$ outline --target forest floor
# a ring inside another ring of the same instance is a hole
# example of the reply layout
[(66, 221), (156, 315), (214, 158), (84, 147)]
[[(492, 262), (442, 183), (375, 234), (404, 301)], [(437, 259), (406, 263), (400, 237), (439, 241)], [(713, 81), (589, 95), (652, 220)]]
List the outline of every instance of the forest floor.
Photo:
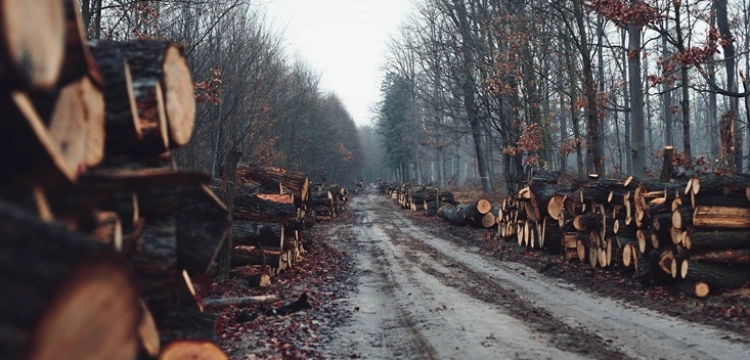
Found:
[[(645, 287), (615, 271), (594, 270), (580, 263), (566, 262), (560, 256), (537, 252), (527, 252), (511, 244), (492, 240), (492, 232), (451, 226), (439, 218), (427, 218), (419, 212), (403, 211), (382, 194), (370, 192), (354, 197), (344, 216), (316, 228), (319, 245), (301, 265), (281, 275), (267, 292), (284, 296), (279, 304), (292, 302), (304, 291), (311, 296), (312, 309), (284, 317), (260, 317), (243, 323), (237, 321), (261, 309), (225, 309), (219, 322), (224, 344), (232, 359), (477, 359), (492, 358), (515, 359), (750, 359), (750, 313), (747, 298), (723, 294), (699, 301), (661, 287)], [(232, 291), (230, 282), (222, 291)]]

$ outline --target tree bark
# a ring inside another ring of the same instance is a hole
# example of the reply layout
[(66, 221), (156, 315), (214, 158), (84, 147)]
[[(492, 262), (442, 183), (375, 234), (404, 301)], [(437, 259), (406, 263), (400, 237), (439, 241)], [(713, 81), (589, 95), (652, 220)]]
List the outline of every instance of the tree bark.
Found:
[[(646, 165), (646, 150), (644, 129), (645, 129), (643, 106), (643, 94), (641, 88), (641, 32), (642, 28), (640, 24), (632, 23), (628, 25), (628, 58), (629, 94), (631, 107), (631, 111), (633, 150), (633, 175), (639, 178), (645, 178)], [(631, 6), (637, 5), (638, 0), (631, 0)]]
[[(0, 257), (0, 269), (4, 275), (0, 279), (4, 295), (0, 300), (4, 330), (0, 336), (0, 347), (6, 358), (59, 359), (92, 358), (105, 359), (132, 359), (136, 357), (138, 345), (137, 329), (141, 316), (137, 290), (126, 265), (114, 253), (110, 247), (69, 232), (65, 228), (40, 221), (37, 216), (0, 201), (0, 253), (7, 255)], [(102, 340), (92, 342), (92, 337)]]

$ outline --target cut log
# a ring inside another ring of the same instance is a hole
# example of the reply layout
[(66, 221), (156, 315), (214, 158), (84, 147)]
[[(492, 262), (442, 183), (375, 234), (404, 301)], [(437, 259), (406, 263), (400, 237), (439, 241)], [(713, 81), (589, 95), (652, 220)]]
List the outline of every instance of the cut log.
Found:
[(266, 183), (270, 181), (280, 183), (284, 188), (292, 190), (296, 196), (305, 201), (307, 200), (310, 185), (309, 180), (306, 174), (278, 168), (269, 167), (265, 168), (251, 165), (243, 165), (238, 168), (237, 173), (241, 182), (246, 183), (252, 183), (259, 184)]
[(576, 216), (573, 222), (575, 229), (579, 231), (583, 231), (596, 229), (600, 229), (602, 226), (602, 216), (596, 214), (590, 213), (588, 214)]
[(141, 132), (141, 127), (136, 106), (135, 96), (132, 87), (132, 74), (122, 51), (115, 42), (107, 41), (100, 41), (91, 50), (101, 73), (104, 84), (103, 90), (105, 106), (105, 130), (107, 135), (105, 142), (105, 154), (112, 155), (134, 154), (139, 151)]
[(122, 225), (119, 217), (116, 212), (106, 211), (99, 211), (94, 214), (95, 225), (91, 235), (94, 240), (107, 245), (116, 251), (120, 252), (123, 248), (123, 240)]
[(126, 266), (109, 247), (71, 233), (60, 227), (42, 222), (34, 215), (0, 201), (0, 265), (3, 275), (0, 280), (4, 295), (0, 298), (1, 319), (3, 330), (0, 334), (0, 348), (6, 359), (134, 359), (137, 353), (138, 345), (137, 329), (141, 316), (137, 290)]
[(674, 149), (672, 145), (667, 145), (664, 150), (663, 157), (663, 163), (662, 170), (660, 176), (660, 181), (664, 182), (668, 182), (673, 176), (674, 171), (673, 161)]
[(191, 275), (207, 273), (219, 251), (226, 234), (228, 223), (227, 209), (225, 204), (218, 198), (208, 186), (202, 185), (189, 188), (182, 188), (179, 193), (177, 220), (177, 259), (179, 267), (186, 269)]
[(165, 120), (168, 124), (168, 141), (174, 147), (180, 147), (188, 144), (194, 128), (196, 107), (194, 95), (194, 86), (183, 48), (174, 42), (159, 40), (157, 41), (135, 41), (120, 43), (122, 47), (134, 76), (135, 84), (139, 82), (138, 78), (143, 79), (152, 79), (158, 90), (156, 94), (162, 94), (163, 98)]
[(282, 257), (283, 251), (279, 248), (273, 248), (269, 249), (256, 247), (239, 246), (232, 251), (231, 267), (263, 265), (264, 263), (274, 268), (279, 268), (283, 267), (284, 260)]
[(687, 249), (696, 250), (710, 250), (733, 249), (750, 249), (750, 231), (709, 231), (701, 232), (692, 230), (684, 235), (683, 244)]
[(438, 211), (438, 216), (444, 219), (450, 223), (459, 226), (463, 226), (467, 225), (467, 221), (463, 214), (461, 209), (467, 207), (462, 205), (455, 206), (447, 204), (441, 207)]
[[(61, 150), (61, 144), (54, 139), (40, 117), (28, 96), (23, 93), (15, 92), (13, 93), (0, 93), (0, 106), (5, 112), (5, 119), (0, 122), (0, 153), (2, 153), (3, 172), (0, 176), (0, 188), (5, 188), (4, 192), (14, 192), (18, 186), (27, 186), (32, 183), (47, 187), (73, 182), (77, 176), (77, 163), (67, 158), (66, 153)], [(24, 156), (16, 156), (20, 152)]]
[[(177, 261), (177, 245), (175, 216), (171, 214), (152, 218), (145, 223), (142, 236), (137, 242), (136, 248), (130, 256), (135, 272), (139, 291), (157, 321), (164, 312), (170, 308), (172, 301), (172, 293), (177, 283), (178, 276)], [(165, 202), (176, 202), (176, 198), (166, 198)]]
[(84, 77), (71, 82), (64, 87), (51, 91), (31, 93), (31, 98), (40, 118), (47, 126), (50, 138), (63, 156), (66, 162), (66, 167), (76, 169), (82, 166), (95, 166), (103, 159), (105, 134), (104, 133), (104, 100), (102, 92), (91, 84), (89, 77)]
[(729, 265), (733, 264), (742, 265), (750, 264), (750, 249), (729, 249), (725, 250), (714, 250), (694, 251), (690, 253), (689, 258), (692, 261), (699, 261), (709, 263), (720, 263)]
[(686, 261), (687, 265), (687, 270), (685, 279), (693, 281), (702, 281), (719, 288), (728, 288), (732, 289), (742, 287), (750, 282), (750, 270), (743, 268), (738, 268), (726, 266), (718, 264), (709, 264), (704, 262), (692, 261)]
[(89, 49), (86, 38), (87, 36), (81, 16), (79, 4), (78, 0), (63, 0), (65, 15), (65, 50), (60, 76), (57, 83), (58, 86), (64, 86), (85, 77), (89, 77), (98, 87), (103, 84), (96, 61), (93, 57)]
[(271, 194), (253, 194), (247, 195), (239, 193), (234, 202), (234, 215), (236, 219), (264, 222), (286, 223), (298, 217), (298, 213), (297, 208), (294, 204), (278, 198), (278, 196)]
[(159, 360), (182, 360), (186, 359), (203, 360), (226, 360), (229, 358), (214, 342), (193, 340), (182, 340), (180, 341), (175, 341), (166, 346), (159, 356)]
[(692, 178), (692, 193), (695, 195), (719, 195), (726, 196), (731, 194), (740, 195), (740, 196), (745, 195), (746, 188), (750, 185), (750, 175), (737, 174), (727, 175), (708, 174), (700, 177)]
[(35, 88), (40, 89), (50, 89), (57, 85), (65, 52), (65, 11), (63, 2), (56, 0), (10, 0), (2, 2), (0, 14), (0, 34), (2, 47), (0, 49), (0, 78), (5, 86), (17, 89)]
[(161, 347), (161, 343), (158, 330), (154, 319), (145, 303), (141, 300), (141, 307), (142, 315), (138, 330), (138, 334), (140, 341), (141, 348), (151, 357), (156, 357), (160, 353)]
[(280, 248), (284, 245), (285, 231), (284, 226), (276, 223), (267, 223), (237, 220), (233, 222), (232, 227), (233, 239), (235, 245), (262, 246), (265, 248)]
[(672, 226), (677, 229), (685, 229), (691, 226), (693, 222), (693, 209), (687, 207), (683, 207), (676, 210), (672, 213)]
[(681, 281), (676, 284), (677, 289), (688, 295), (701, 299), (706, 298), (710, 293), (710, 285), (704, 282), (700, 281), (692, 282), (694, 281)]
[(697, 229), (726, 230), (743, 230), (750, 229), (750, 208), (743, 208), (716, 206), (697, 206), (693, 214), (693, 226)]

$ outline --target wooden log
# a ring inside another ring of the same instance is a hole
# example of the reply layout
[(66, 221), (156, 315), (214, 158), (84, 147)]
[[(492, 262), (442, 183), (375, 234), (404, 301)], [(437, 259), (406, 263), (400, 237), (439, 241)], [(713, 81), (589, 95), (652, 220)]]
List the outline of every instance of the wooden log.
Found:
[(575, 217), (573, 221), (574, 226), (576, 230), (581, 231), (591, 230), (596, 229), (600, 229), (602, 226), (602, 216), (596, 214), (590, 213), (588, 214), (580, 215)]
[(731, 289), (743, 287), (750, 282), (750, 270), (743, 268), (733, 267), (717, 264), (712, 264), (696, 261), (686, 261), (687, 265), (686, 280), (697, 281), (702, 281), (718, 288), (727, 288)]
[(557, 253), (561, 252), (563, 243), (563, 239), (564, 235), (559, 225), (559, 222), (550, 217), (546, 217), (543, 221), (542, 228), (542, 243), (544, 248), (548, 251), (553, 253)]
[(299, 194), (299, 198), (307, 200), (310, 185), (309, 180), (306, 174), (278, 168), (268, 167), (262, 167), (251, 165), (244, 165), (237, 168), (237, 173), (240, 180), (244, 183), (264, 183), (270, 181), (281, 183), (283, 187), (292, 190), (295, 194)]
[(740, 195), (740, 196), (745, 195), (746, 189), (750, 184), (750, 175), (740, 174), (724, 175), (708, 174), (703, 176), (692, 178), (692, 193), (695, 195), (719, 195), (726, 196), (731, 194)]
[(298, 217), (298, 213), (297, 208), (294, 204), (287, 201), (284, 195), (264, 194), (238, 194), (235, 200), (234, 216), (239, 219), (261, 222), (273, 222), (285, 224)]
[(41, 119), (47, 126), (50, 138), (62, 154), (66, 162), (66, 167), (76, 169), (85, 166), (96, 166), (102, 161), (104, 152), (104, 99), (101, 90), (94, 86), (89, 78), (84, 76), (67, 84), (63, 87), (48, 91), (39, 91), (31, 93), (31, 99)]
[(710, 293), (711, 288), (709, 284), (701, 281), (681, 281), (676, 284), (677, 289), (686, 294), (690, 296), (695, 297), (701, 299), (706, 298)]
[(716, 206), (697, 206), (693, 214), (693, 226), (697, 229), (728, 230), (741, 230), (750, 229), (750, 208), (743, 208)]
[(164, 40), (154, 41), (132, 41), (119, 44), (127, 57), (127, 61), (133, 73), (135, 84), (140, 80), (153, 79), (157, 97), (161, 94), (163, 98), (163, 110), (168, 129), (164, 129), (164, 134), (168, 133), (168, 143), (175, 147), (185, 146), (189, 142), (194, 128), (196, 107), (194, 95), (194, 85), (183, 47), (173, 42)]
[(448, 204), (441, 207), (438, 212), (438, 216), (439, 216), (450, 223), (457, 226), (466, 226), (468, 223), (466, 218), (464, 217), (462, 209), (467, 207), (468, 205), (464, 204), (456, 206), (450, 205)]
[(140, 342), (141, 349), (148, 355), (152, 357), (157, 357), (161, 350), (161, 341), (157, 327), (154, 319), (146, 304), (142, 301), (140, 301), (142, 316), (138, 328), (138, 335)]
[(674, 149), (672, 145), (667, 145), (664, 150), (663, 157), (663, 163), (662, 170), (660, 176), (660, 181), (664, 182), (668, 182), (673, 176), (674, 171), (673, 170), (673, 161)]
[(251, 266), (267, 264), (273, 268), (282, 268), (285, 261), (282, 257), (283, 251), (279, 248), (267, 248), (244, 246), (239, 246), (232, 251), (231, 267)]
[(227, 207), (206, 184), (180, 190), (179, 194), (177, 218), (177, 257), (178, 265), (194, 275), (207, 273), (217, 255), (222, 243), (227, 235), (228, 218)]
[(672, 214), (672, 226), (677, 229), (685, 229), (692, 226), (693, 220), (693, 209), (686, 207), (682, 207), (675, 210)]
[(280, 248), (284, 245), (285, 229), (281, 224), (237, 220), (233, 222), (232, 227), (233, 238), (235, 245), (262, 246), (265, 248)]
[(97, 87), (104, 85), (95, 60), (90, 51), (87, 41), (87, 34), (81, 16), (79, 2), (76, 0), (63, 0), (65, 15), (65, 50), (63, 62), (57, 84), (58, 88), (88, 76)]
[(750, 249), (727, 249), (723, 250), (712, 250), (694, 251), (689, 254), (689, 259), (692, 261), (699, 261), (709, 263), (720, 263), (729, 265), (733, 264), (742, 265), (750, 264)]
[(691, 230), (684, 235), (682, 243), (687, 249), (694, 250), (712, 250), (735, 249), (750, 249), (750, 231), (701, 231)]
[(0, 13), (0, 55), (0, 79), (5, 87), (16, 89), (26, 89), (30, 88), (45, 89), (50, 89), (57, 85), (65, 53), (65, 10), (63, 1), (51, 0), (40, 0), (36, 1), (3, 1)]
[[(173, 290), (178, 284), (179, 274), (177, 266), (177, 250), (176, 217), (173, 213), (151, 218), (144, 225), (142, 237), (138, 239), (134, 251), (129, 255), (133, 266), (139, 291), (157, 321), (173, 304)], [(176, 202), (176, 197), (161, 200), (167, 202)]]
[(731, 195), (726, 196), (720, 195), (703, 195), (695, 197), (695, 206), (725, 206), (729, 207), (750, 208), (750, 201), (743, 196)]
[(94, 219), (93, 229), (91, 232), (91, 236), (94, 240), (107, 245), (116, 251), (122, 251), (123, 245), (123, 241), (122, 224), (118, 215), (116, 212), (106, 211), (97, 211), (93, 213)]
[(141, 126), (138, 116), (136, 105), (135, 96), (133, 92), (131, 71), (125, 59), (124, 52), (112, 41), (101, 41), (91, 48), (91, 52), (101, 73), (104, 84), (103, 92), (105, 105), (105, 129), (106, 133), (105, 148), (106, 157), (138, 154), (140, 150)]
[[(529, 199), (534, 209), (536, 219), (541, 219), (549, 214), (550, 203), (555, 196), (556, 195), (562, 193), (569, 193), (571, 188), (564, 186), (555, 186), (539, 182), (532, 181), (529, 185)], [(552, 217), (557, 217), (562, 207), (558, 196), (555, 200), (555, 202), (552, 206), (552, 210), (558, 212)]]
[(188, 340), (173, 341), (167, 346), (164, 349), (159, 356), (158, 360), (178, 360), (187, 359), (210, 360), (226, 360), (230, 358), (217, 345), (210, 341)]
[[(78, 169), (62, 150), (61, 144), (54, 139), (40, 117), (27, 94), (19, 92), (0, 93), (0, 106), (5, 112), (5, 119), (0, 122), (0, 147), (1, 159), (4, 166), (0, 180), (0, 189), (7, 194), (17, 191), (19, 187), (29, 188), (29, 184), (36, 184), (40, 186), (54, 186), (73, 182), (77, 177)], [(20, 152), (24, 156), (16, 156)]]
[(4, 331), (0, 332), (0, 348), (4, 357), (10, 359), (82, 359), (86, 358), (107, 359), (134, 359), (138, 348), (137, 329), (141, 316), (137, 291), (126, 264), (107, 246), (69, 232), (62, 227), (41, 222), (35, 215), (0, 201), (0, 254), (0, 270), (3, 274), (0, 280), (4, 295), (0, 298), (1, 320)]

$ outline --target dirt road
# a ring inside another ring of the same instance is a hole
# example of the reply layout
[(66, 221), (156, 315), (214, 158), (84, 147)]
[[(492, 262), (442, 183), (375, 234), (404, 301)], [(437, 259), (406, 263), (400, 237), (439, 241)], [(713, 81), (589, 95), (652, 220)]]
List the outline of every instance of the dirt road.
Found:
[(750, 359), (750, 345), (748, 340), (726, 331), (677, 319), (660, 313), (587, 293), (566, 282), (546, 277), (521, 264), (500, 261), (482, 253), (479, 248), (468, 248), (446, 238), (435, 237), (405, 217), (380, 194), (367, 193), (356, 197), (350, 206), (357, 218), (355, 225), (337, 225), (328, 231), (333, 242), (357, 258), (360, 290), (345, 302), (355, 310), (351, 323), (340, 329), (325, 351), (331, 359), (577, 359)]

